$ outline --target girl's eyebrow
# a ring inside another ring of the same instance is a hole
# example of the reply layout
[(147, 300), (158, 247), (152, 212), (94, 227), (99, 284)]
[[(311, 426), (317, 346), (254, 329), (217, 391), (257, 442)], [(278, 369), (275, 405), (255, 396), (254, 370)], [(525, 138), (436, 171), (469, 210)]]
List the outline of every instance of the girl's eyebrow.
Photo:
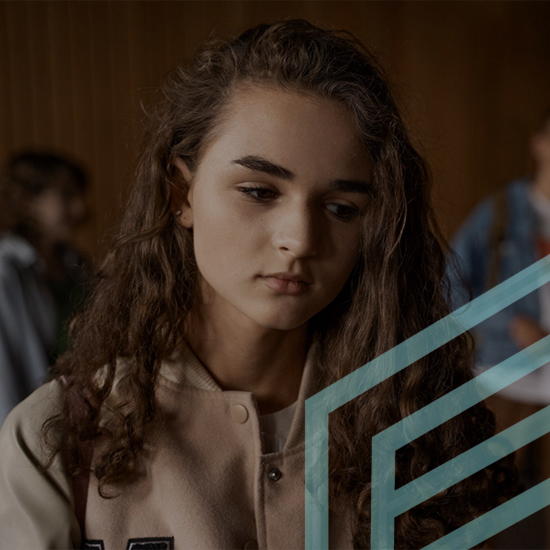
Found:
[[(294, 180), (296, 176), (292, 171), (268, 160), (264, 158), (253, 155), (248, 155), (232, 161), (232, 164), (237, 164), (251, 170), (263, 173), (288, 181)], [(366, 181), (360, 180), (337, 179), (330, 182), (329, 186), (331, 190), (345, 192), (349, 192), (372, 195), (373, 190), (372, 185)]]
[(290, 181), (295, 178), (295, 174), (291, 171), (279, 165), (260, 157), (252, 155), (249, 155), (232, 161), (233, 164), (237, 164), (254, 171), (265, 173), (284, 180)]

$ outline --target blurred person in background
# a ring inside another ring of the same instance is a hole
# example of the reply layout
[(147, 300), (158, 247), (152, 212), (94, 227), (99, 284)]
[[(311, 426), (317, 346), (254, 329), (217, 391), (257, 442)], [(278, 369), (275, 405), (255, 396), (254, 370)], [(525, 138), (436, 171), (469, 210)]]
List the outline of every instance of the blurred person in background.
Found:
[(82, 168), (67, 158), (49, 153), (29, 151), (13, 156), (0, 179), (0, 426), (12, 408), (46, 380), (49, 365), (66, 349), (67, 324), (76, 307), (83, 301), (89, 271), (81, 256), (71, 245), (76, 229), (88, 218), (84, 196), (88, 180)]
[[(482, 294), (550, 253), (550, 111), (548, 111), (530, 141), (530, 152), (535, 164), (534, 173), (530, 176), (515, 180), (479, 204), (459, 229), (452, 242), (452, 248), (455, 253), (452, 277), (454, 309)], [(477, 369), (481, 371), (496, 365), (550, 333), (550, 284), (546, 284), (478, 325), (473, 331), (477, 346)], [(489, 405), (495, 412), (499, 430), (505, 429), (529, 416), (550, 403), (550, 364), (547, 364), (512, 384), (491, 398)], [(538, 440), (535, 464), (537, 474), (542, 480), (550, 476), (550, 435)], [(518, 450), (518, 464), (525, 474), (531, 476), (525, 448)], [(550, 516), (547, 511), (546, 516), (546, 548), (550, 548)]]

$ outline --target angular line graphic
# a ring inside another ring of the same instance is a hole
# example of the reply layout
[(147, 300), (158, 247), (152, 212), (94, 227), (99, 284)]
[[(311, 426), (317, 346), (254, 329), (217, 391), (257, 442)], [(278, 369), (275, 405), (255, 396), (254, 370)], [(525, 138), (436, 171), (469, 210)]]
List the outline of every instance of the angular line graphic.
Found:
[[(395, 491), (394, 453), (397, 449), (550, 361), (550, 335), (510, 358), (375, 436), (373, 440), (371, 515), (371, 550), (394, 550), (393, 525), (396, 516), (533, 440), (550, 431), (550, 406)], [(328, 414), (499, 311), (550, 281), (550, 256), (547, 256), (434, 324), (365, 365), (306, 401), (306, 489), (305, 494), (306, 550), (328, 550)], [(433, 550), (442, 548), (464, 550), (486, 539), (514, 523), (550, 504), (550, 479), (538, 485), (426, 547)]]

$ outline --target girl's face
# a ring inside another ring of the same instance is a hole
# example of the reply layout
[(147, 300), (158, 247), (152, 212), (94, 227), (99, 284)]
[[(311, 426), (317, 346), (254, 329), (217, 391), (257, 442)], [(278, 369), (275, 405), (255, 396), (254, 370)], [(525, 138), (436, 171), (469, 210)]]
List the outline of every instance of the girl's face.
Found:
[(249, 328), (251, 323), (267, 329), (290, 330), (300, 327), (332, 301), (343, 287), (360, 255), (360, 236), (361, 214), (369, 200), (369, 159), (355, 132), (352, 117), (344, 106), (336, 102), (265, 86), (251, 86), (236, 92), (222, 121), (218, 125), (195, 173), (191, 175), (181, 158), (175, 162), (190, 188), (180, 207), (180, 224), (193, 229), (195, 255), (199, 270), (204, 301), (212, 313)]

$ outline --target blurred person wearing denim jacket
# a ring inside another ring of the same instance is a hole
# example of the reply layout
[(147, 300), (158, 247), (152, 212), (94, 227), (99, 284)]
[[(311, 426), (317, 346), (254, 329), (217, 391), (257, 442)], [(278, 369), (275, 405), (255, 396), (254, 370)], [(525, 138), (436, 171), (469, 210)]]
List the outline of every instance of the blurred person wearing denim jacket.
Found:
[[(534, 175), (508, 183), (506, 187), (477, 205), (451, 241), (450, 275), (454, 310), (526, 268), (550, 253), (550, 111), (531, 140), (531, 153), (535, 161)], [(483, 371), (501, 362), (550, 333), (550, 282), (500, 311), (472, 329), (476, 344), (477, 371)], [(550, 364), (546, 364), (489, 398), (486, 402), (495, 413), (498, 432), (505, 429), (533, 414), (550, 403)], [(550, 476), (550, 433), (534, 443), (532, 459), (528, 461), (528, 447), (523, 447), (516, 452), (516, 460), (527, 486)], [(550, 548), (550, 509), (546, 507), (543, 519), (544, 548)]]
[[(545, 117), (543, 127), (532, 137), (531, 152), (536, 163), (534, 176), (511, 182), (500, 192), (484, 200), (478, 205), (460, 228), (450, 245), (456, 254), (451, 260), (452, 269), (453, 309), (457, 308), (526, 268), (550, 252), (550, 115)], [(550, 333), (550, 284), (536, 290), (476, 326), (473, 331), (477, 346), (477, 370), (484, 370), (497, 364)], [(524, 403), (537, 404), (550, 404), (550, 366), (544, 366), (500, 392), (502, 396)]]

